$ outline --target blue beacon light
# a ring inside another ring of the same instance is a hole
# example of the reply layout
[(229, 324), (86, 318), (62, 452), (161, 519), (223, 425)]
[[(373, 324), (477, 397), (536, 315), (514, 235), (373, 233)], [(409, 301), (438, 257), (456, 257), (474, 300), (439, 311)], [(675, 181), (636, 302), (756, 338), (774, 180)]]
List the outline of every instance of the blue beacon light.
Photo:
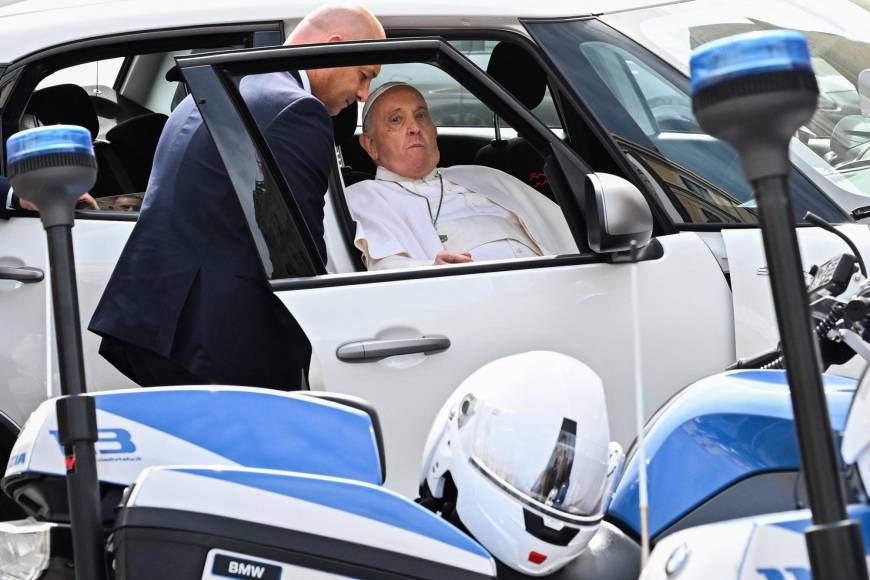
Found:
[(19, 132), (11, 136), (7, 141), (7, 163), (12, 166), (22, 161), (33, 157), (54, 154), (73, 154), (93, 157), (94, 155), (90, 132), (82, 127), (67, 125), (55, 125), (57, 126), (40, 127)]
[(33, 202), (40, 210), (40, 216), (45, 227), (60, 225), (72, 226), (74, 206), (79, 197), (93, 187), (96, 179), (97, 169), (90, 131), (81, 127), (69, 125), (51, 125), (18, 132), (7, 139), (7, 173), (8, 179), (18, 197)]
[(788, 156), (788, 143), (797, 129), (811, 118), (815, 111), (818, 95), (818, 88), (806, 39), (802, 33), (791, 31), (766, 31), (742, 34), (716, 40), (694, 50), (690, 61), (693, 110), (702, 128), (708, 133), (729, 143), (739, 152), (746, 177), (751, 181), (765, 177), (788, 176), (791, 168)]
[(802, 33), (791, 31), (774, 31), (770, 32), (753, 32), (732, 36), (707, 43), (692, 52), (690, 61), (692, 93), (722, 82), (743, 77), (778, 72), (801, 71), (812, 74), (812, 66), (807, 41)]

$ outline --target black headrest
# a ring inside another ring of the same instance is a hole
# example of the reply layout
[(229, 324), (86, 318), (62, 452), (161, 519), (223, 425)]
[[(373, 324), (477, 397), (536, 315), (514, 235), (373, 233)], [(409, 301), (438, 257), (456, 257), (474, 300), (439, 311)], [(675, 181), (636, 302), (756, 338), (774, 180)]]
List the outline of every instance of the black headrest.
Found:
[(140, 144), (153, 150), (157, 143), (168, 118), (166, 115), (158, 113), (147, 113), (129, 119), (118, 124), (106, 133), (106, 139), (113, 144)]
[(174, 65), (166, 72), (165, 76), (165, 80), (169, 82), (183, 82), (184, 80), (177, 65)]
[(99, 121), (93, 104), (85, 89), (77, 85), (71, 84), (62, 84), (41, 89), (33, 93), (27, 108), (26, 112), (34, 115), (45, 125), (64, 124), (77, 125), (85, 128), (91, 133), (92, 139), (96, 138), (99, 132)]
[(517, 45), (504, 42), (500, 42), (493, 50), (487, 68), (487, 73), (526, 106), (530, 110), (540, 104), (543, 99), (546, 88), (546, 75), (542, 68), (526, 50)]
[(358, 116), (358, 103), (354, 102), (342, 110), (333, 118), (334, 139), (335, 145), (342, 146), (353, 138), (357, 126)]

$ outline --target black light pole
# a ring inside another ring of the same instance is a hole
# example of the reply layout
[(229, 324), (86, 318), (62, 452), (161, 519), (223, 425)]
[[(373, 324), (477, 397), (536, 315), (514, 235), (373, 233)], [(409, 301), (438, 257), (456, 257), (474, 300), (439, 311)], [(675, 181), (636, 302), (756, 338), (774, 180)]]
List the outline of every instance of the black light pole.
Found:
[(7, 173), (15, 194), (21, 199), (33, 202), (38, 208), (47, 235), (62, 396), (57, 401), (59, 439), (64, 449), (68, 499), (72, 532), (76, 580), (104, 580), (106, 576), (101, 510), (94, 444), (97, 439), (96, 413), (93, 399), (84, 395), (86, 389), (71, 229), (74, 221), (74, 207), (78, 198), (92, 187), (96, 179), (96, 164), (89, 130), (74, 126), (47, 126), (20, 132), (7, 140)]
[(787, 149), (792, 135), (813, 116), (819, 94), (806, 40), (799, 32), (773, 31), (738, 35), (709, 43), (693, 51), (691, 62), (694, 112), (705, 131), (731, 144), (740, 156), (743, 169), (755, 192), (776, 311), (813, 522), (805, 534), (813, 576), (818, 579), (864, 580), (868, 579), (860, 525), (847, 519), (844, 491), (822, 381), (817, 347), (811, 325), (806, 289), (794, 225), (794, 215), (789, 196), (788, 176), (791, 168)]

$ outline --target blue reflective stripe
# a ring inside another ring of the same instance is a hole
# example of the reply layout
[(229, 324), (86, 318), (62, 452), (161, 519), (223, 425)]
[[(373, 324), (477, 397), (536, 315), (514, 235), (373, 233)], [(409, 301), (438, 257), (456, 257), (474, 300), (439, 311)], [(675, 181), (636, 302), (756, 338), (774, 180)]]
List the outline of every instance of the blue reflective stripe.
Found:
[(196, 468), (169, 468), (170, 470), (218, 479), (329, 507), (400, 528), (444, 543), (485, 558), (490, 559), (489, 553), (472, 539), (435, 514), (399, 495), (381, 488), (349, 481), (338, 481), (305, 476), (301, 474), (277, 474), (230, 470), (215, 470)]
[(377, 484), (382, 483), (380, 461), (371, 420), (363, 411), (314, 399), (242, 390), (178, 390), (150, 390), (93, 394), (97, 408), (158, 430), (208, 450), (243, 466), (292, 471), (342, 477)]
[[(750, 476), (775, 471), (799, 471), (800, 463), (789, 390), (784, 371), (741, 371), (708, 377), (686, 388), (666, 406), (649, 426), (646, 437), (646, 454), (648, 459), (649, 515), (650, 532), (653, 538), (702, 503)], [(639, 468), (636, 453), (629, 457), (608, 512), (610, 518), (618, 520), (639, 533), (640, 523), (638, 508)], [(857, 384), (856, 380), (824, 375), (824, 382), (832, 428), (841, 432)]]
[(813, 72), (809, 49), (805, 36), (795, 31), (776, 30), (745, 33), (716, 40), (703, 45), (693, 51), (690, 58), (691, 82), (692, 93), (716, 84), (748, 76), (790, 71)]
[[(861, 525), (865, 554), (870, 555), (870, 506), (866, 505), (853, 505), (848, 507), (848, 517)], [(813, 523), (807, 509), (800, 512), (795, 512), (795, 519), (769, 522), (767, 525), (772, 525), (802, 534)]]

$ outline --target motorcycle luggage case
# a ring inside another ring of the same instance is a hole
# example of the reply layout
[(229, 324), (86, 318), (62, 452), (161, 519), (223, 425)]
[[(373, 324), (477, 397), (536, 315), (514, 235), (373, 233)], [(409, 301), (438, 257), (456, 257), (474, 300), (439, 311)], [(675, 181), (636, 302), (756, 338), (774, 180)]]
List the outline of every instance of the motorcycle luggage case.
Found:
[(249, 578), (265, 580), (347, 578), (426, 578), (477, 579), (495, 577), (495, 562), (479, 544), (445, 521), (420, 506), (391, 491), (370, 484), (346, 479), (268, 470), (197, 467), (168, 467), (147, 469), (137, 481), (120, 510), (114, 531), (115, 573), (118, 580), (172, 580)]

